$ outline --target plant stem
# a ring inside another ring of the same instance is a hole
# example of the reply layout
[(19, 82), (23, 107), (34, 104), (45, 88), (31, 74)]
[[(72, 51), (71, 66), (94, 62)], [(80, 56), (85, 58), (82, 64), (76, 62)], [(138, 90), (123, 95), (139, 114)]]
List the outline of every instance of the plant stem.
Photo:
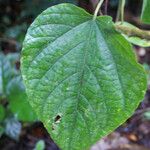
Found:
[(121, 20), (122, 24), (124, 20), (124, 10), (125, 4), (125, 0), (121, 0)]
[(93, 20), (95, 20), (98, 14), (99, 10), (100, 9), (102, 4), (103, 4), (104, 0), (100, 0), (96, 8), (94, 13)]
[(121, 24), (120, 25), (116, 24), (118, 25), (115, 25), (116, 30), (120, 32), (121, 33), (126, 34), (128, 36), (135, 36), (143, 39), (150, 40), (150, 31), (146, 30), (142, 30), (138, 28), (134, 28), (125, 26)]
[(117, 13), (116, 22), (120, 20), (120, 18), (122, 23), (124, 20), (124, 10), (125, 4), (125, 0), (119, 0), (119, 3)]
[(108, 4), (108, 0), (105, 0), (105, 12), (104, 10), (105, 14), (106, 16), (107, 14)]

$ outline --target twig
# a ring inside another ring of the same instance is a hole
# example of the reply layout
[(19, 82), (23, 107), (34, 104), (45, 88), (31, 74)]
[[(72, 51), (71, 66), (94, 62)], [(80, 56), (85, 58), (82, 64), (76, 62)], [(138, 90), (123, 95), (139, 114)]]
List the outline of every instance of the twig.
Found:
[(121, 22), (125, 21), (124, 20), (124, 10), (125, 4), (125, 0), (119, 0), (118, 10), (117, 11), (116, 22), (118, 22), (121, 18)]
[(148, 30), (142, 30), (138, 28), (134, 28), (125, 26), (121, 24), (120, 25), (116, 24), (118, 25), (115, 25), (116, 30), (120, 32), (129, 36), (135, 36), (143, 39), (150, 40), (150, 31)]
[(108, 0), (105, 0), (105, 5), (104, 14), (107, 15), (108, 4)]
[(125, 4), (125, 0), (121, 0), (121, 20), (122, 24), (124, 20), (124, 12)]

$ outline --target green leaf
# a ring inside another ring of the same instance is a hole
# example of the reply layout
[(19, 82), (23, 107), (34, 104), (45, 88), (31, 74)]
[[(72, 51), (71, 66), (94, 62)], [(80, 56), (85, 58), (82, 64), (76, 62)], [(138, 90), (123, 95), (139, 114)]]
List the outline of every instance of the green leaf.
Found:
[(18, 72), (15, 67), (15, 63), (17, 58), (19, 58), (18, 54), (17, 53), (11, 54), (6, 55), (6, 56), (2, 53), (0, 53), (0, 98), (2, 95), (2, 97), (7, 95), (6, 93), (6, 89), (7, 85), (12, 78), (16, 75), (18, 74)]
[(124, 34), (123, 35), (126, 39), (126, 40), (135, 45), (142, 47), (150, 47), (150, 41), (143, 39), (142, 39), (138, 37), (130, 37)]
[(145, 119), (150, 120), (150, 111), (148, 111), (144, 113), (144, 115)]
[(150, 86), (150, 66), (149, 65), (145, 63), (144, 65), (143, 63), (143, 66), (146, 72), (147, 78), (147, 85)]
[(0, 53), (0, 95), (1, 97), (5, 96), (6, 97), (10, 100), (9, 102), (9, 106), (12, 112), (16, 115), (19, 120), (24, 121), (35, 121), (37, 118), (35, 114), (32, 109), (27, 100), (27, 96), (25, 92), (25, 88), (22, 82), (22, 80), (20, 76), (17, 75), (21, 73), (16, 69), (15, 63), (19, 60), (19, 55), (20, 54), (16, 53), (5, 55), (2, 53)]
[(150, 24), (150, 0), (143, 0), (143, 6), (142, 11), (141, 18), (144, 23)]
[(29, 104), (27, 100), (28, 99), (26, 94), (24, 86), (22, 82), (22, 80), (20, 76), (13, 78), (9, 83), (7, 87), (9, 103), (9, 107), (12, 112), (14, 113), (17, 118), (18, 119), (22, 121), (28, 121), (28, 122), (37, 120), (36, 114), (34, 112)]
[(39, 140), (36, 144), (34, 150), (44, 150), (45, 148), (45, 144), (44, 140)]
[(22, 69), (22, 73), (30, 103), (36, 112), (39, 118), (44, 124), (55, 141), (59, 145), (61, 149), (68, 150), (72, 149), (79, 150), (83, 150), (90, 146), (102, 137), (108, 134), (129, 118), (137, 107), (139, 103), (143, 98), (146, 90), (146, 76), (142, 67), (137, 63), (135, 55), (132, 50), (131, 45), (119, 33), (115, 31), (114, 25), (111, 18), (107, 16), (98, 17), (93, 21), (93, 16), (89, 14), (82, 9), (70, 4), (61, 4), (49, 8), (37, 17), (28, 30), (23, 46), (21, 63)]
[(4, 127), (0, 125), (0, 137), (3, 135), (4, 131)]
[(3, 106), (1, 104), (0, 106), (0, 121), (4, 121), (3, 120), (5, 117), (5, 110)]
[(10, 62), (8, 61), (3, 53), (0, 53), (0, 96), (5, 95), (5, 92), (6, 86), (8, 82), (11, 77), (12, 71)]
[(11, 63), (12, 67), (13, 69), (16, 63), (17, 62), (18, 62), (20, 58), (20, 54), (18, 53), (10, 53), (6, 55), (6, 59)]

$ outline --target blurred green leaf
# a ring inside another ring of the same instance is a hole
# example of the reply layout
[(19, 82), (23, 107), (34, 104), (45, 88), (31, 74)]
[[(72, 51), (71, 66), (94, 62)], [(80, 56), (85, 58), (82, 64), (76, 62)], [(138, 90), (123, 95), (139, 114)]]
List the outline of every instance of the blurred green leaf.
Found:
[(37, 119), (36, 115), (35, 114), (32, 110), (32, 109), (27, 100), (27, 96), (25, 92), (25, 88), (22, 82), (22, 80), (20, 76), (20, 71), (16, 69), (16, 63), (19, 59), (19, 55), (20, 54), (16, 53), (5, 55), (2, 53), (0, 53), (0, 92), (1, 96), (4, 96), (8, 98), (9, 102), (9, 107), (12, 112), (16, 115), (19, 120), (24, 121), (33, 121)]
[(13, 78), (9, 83), (7, 87), (9, 103), (9, 107), (10, 109), (15, 115), (19, 120), (24, 121), (33, 121), (37, 120), (36, 114), (33, 111), (27, 100), (27, 96), (25, 90), (25, 88), (22, 82), (22, 80), (20, 76)]
[(24, 38), (25, 34), (26, 31), (28, 26), (26, 25), (28, 24), (24, 23), (23, 24), (10, 27), (6, 30), (4, 34), (6, 38), (10, 38), (15, 39), (19, 42), (22, 42)]
[(4, 54), (0, 53), (0, 94), (1, 96), (7, 94), (5, 93), (7, 84), (12, 77), (13, 73), (12, 68), (10, 63), (7, 59)]
[(143, 6), (142, 10), (141, 19), (144, 23), (150, 24), (150, 0), (143, 0)]
[(6, 96), (7, 95), (6, 90), (7, 85), (11, 79), (15, 76), (19, 74), (19, 72), (16, 68), (15, 64), (18, 59), (19, 61), (19, 55), (16, 53), (5, 55), (2, 53), (0, 53), (0, 97)]
[(143, 66), (145, 70), (147, 75), (148, 85), (149, 87), (150, 83), (150, 66), (148, 64), (144, 63)]
[(19, 62), (20, 54), (18, 53), (10, 53), (6, 55), (6, 60), (7, 58), (8, 62), (9, 60), (13, 68), (15, 64), (18, 60)]
[(142, 47), (150, 47), (150, 41), (143, 39), (142, 39), (138, 37), (128, 37), (127, 35), (123, 34), (123, 35), (126, 39), (127, 41), (135, 45)]
[(3, 120), (5, 117), (5, 110), (3, 106), (1, 104), (0, 106), (0, 121), (4, 121)]
[(33, 149), (36, 150), (44, 150), (45, 148), (45, 142), (43, 140), (39, 140), (36, 144), (35, 148)]
[(15, 118), (7, 118), (5, 121), (5, 125), (6, 123), (5, 128), (5, 134), (11, 138), (17, 141), (19, 138), (21, 131), (21, 127), (22, 127), (20, 122)]
[(149, 120), (150, 120), (150, 111), (148, 111), (144, 113), (144, 117)]
[(0, 125), (0, 138), (4, 132), (4, 127)]

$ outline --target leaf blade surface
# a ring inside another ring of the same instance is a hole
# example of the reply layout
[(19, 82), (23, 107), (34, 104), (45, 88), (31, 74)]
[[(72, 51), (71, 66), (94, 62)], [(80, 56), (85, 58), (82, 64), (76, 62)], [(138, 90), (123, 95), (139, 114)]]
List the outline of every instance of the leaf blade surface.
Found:
[(131, 46), (120, 34), (115, 31), (111, 18), (106, 16), (97, 18), (96, 20), (92, 20), (92, 16), (76, 6), (69, 4), (59, 4), (48, 9), (41, 14), (37, 18), (30, 27), (28, 31), (24, 42), (22, 54), (22, 72), (24, 81), (27, 88), (27, 93), (30, 99), (30, 103), (38, 115), (39, 119), (41, 119), (51, 135), (61, 148), (66, 150), (73, 149), (79, 150), (87, 148), (99, 139), (112, 131), (127, 119), (134, 111), (143, 97), (146, 87), (146, 79), (145, 74), (142, 68), (137, 62)]

